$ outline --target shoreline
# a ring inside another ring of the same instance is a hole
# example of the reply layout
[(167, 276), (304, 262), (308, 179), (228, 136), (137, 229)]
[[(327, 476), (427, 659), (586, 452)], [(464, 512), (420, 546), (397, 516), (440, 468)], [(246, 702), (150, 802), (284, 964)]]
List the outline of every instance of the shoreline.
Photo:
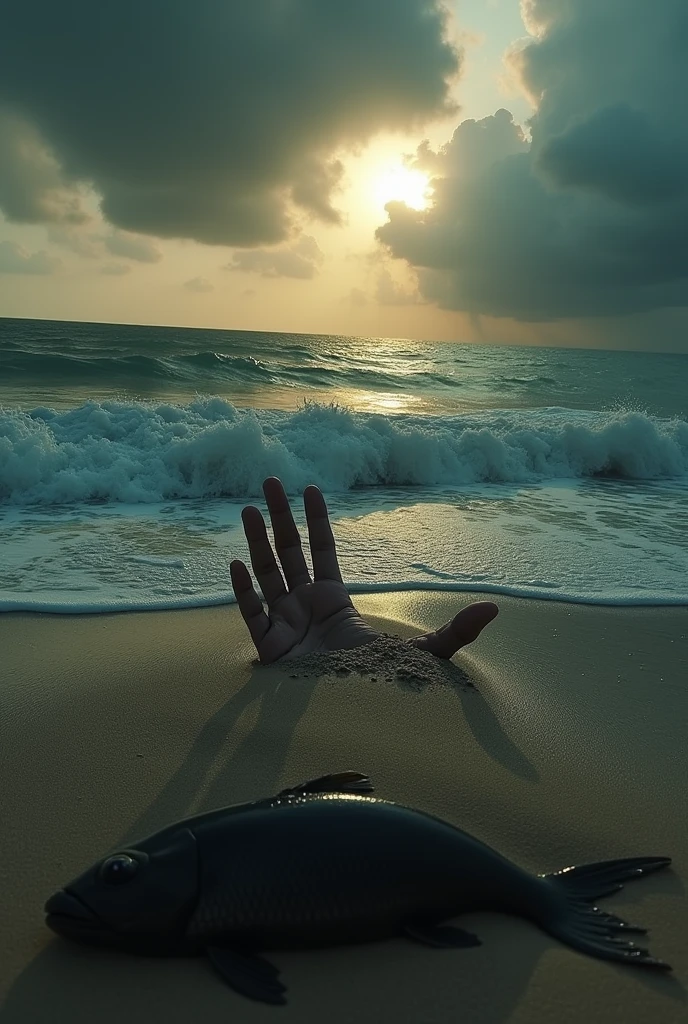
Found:
[[(382, 595), (392, 599), (415, 594), (455, 595), (458, 602), (465, 596), (471, 600), (510, 599), (519, 601), (613, 609), (617, 610), (688, 609), (688, 597), (640, 598), (615, 598), (583, 597), (547, 591), (545, 597), (540, 589), (529, 594), (524, 588), (496, 585), (491, 587), (437, 583), (433, 581), (426, 584), (415, 582), (390, 586), (383, 584), (344, 584), (354, 601)], [(189, 603), (173, 604), (151, 601), (139, 606), (105, 607), (94, 609), (79, 607), (55, 606), (49, 603), (30, 607), (8, 607), (12, 601), (0, 599), (0, 617), (7, 615), (74, 617), (86, 617), (97, 618), (101, 616), (191, 611), (236, 607), (235, 597), (229, 592), (223, 596), (203, 598), (189, 598)]]
[[(275, 1017), (316, 1024), (326, 1012), (334, 1024), (394, 1019), (406, 1024), (444, 1024), (460, 1016), (477, 1024), (578, 1023), (677, 1024), (686, 1018), (688, 965), (684, 928), (688, 907), (688, 824), (685, 819), (688, 637), (688, 608), (612, 608), (503, 597), (498, 619), (453, 661), (474, 687), (432, 680), (416, 687), (364, 671), (293, 677), (289, 665), (260, 667), (236, 606), (156, 612), (64, 616), (13, 612), (0, 615), (2, 666), (0, 733), (6, 782), (2, 799), (7, 910), (0, 921), (0, 1024), (72, 1024), (187, 1020), (263, 1022)], [(437, 952), (401, 941), (273, 956), (289, 986), (289, 1005), (279, 1012), (241, 999), (221, 984), (202, 961), (149, 960), (71, 946), (45, 930), (41, 906), (49, 894), (107, 851), (199, 810), (257, 798), (320, 773), (348, 769), (368, 772), (380, 795), (437, 814), (486, 842), (526, 869), (539, 873), (582, 862), (634, 855), (670, 855), (674, 865), (604, 901), (603, 907), (651, 930), (646, 945), (675, 969), (666, 978), (581, 956), (522, 920), (498, 914), (473, 913), (456, 922), (481, 936), (484, 945), (474, 950)], [(467, 601), (466, 596), (418, 591), (354, 596), (354, 603), (378, 630), (404, 638), (441, 625)]]

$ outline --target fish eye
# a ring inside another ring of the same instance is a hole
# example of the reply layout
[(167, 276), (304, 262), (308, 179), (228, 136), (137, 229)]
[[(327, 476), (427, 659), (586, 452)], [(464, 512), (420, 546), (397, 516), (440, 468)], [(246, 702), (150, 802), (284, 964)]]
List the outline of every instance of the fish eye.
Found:
[(102, 864), (99, 870), (99, 876), (102, 881), (109, 885), (118, 885), (129, 881), (137, 873), (139, 865), (137, 861), (127, 854), (117, 854), (106, 859)]

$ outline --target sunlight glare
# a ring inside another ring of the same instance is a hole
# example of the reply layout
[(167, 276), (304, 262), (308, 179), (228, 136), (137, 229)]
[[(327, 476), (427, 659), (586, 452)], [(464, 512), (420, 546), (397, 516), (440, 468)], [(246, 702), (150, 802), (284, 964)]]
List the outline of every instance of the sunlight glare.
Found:
[(391, 201), (401, 201), (411, 208), (417, 210), (426, 209), (430, 202), (430, 185), (428, 176), (420, 171), (408, 168), (399, 163), (384, 170), (377, 178), (375, 182), (375, 194), (376, 200), (383, 207)]

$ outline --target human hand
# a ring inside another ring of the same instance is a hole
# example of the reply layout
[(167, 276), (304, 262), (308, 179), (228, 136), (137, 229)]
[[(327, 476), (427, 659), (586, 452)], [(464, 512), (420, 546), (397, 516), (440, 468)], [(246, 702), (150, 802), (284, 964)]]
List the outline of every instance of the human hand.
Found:
[[(309, 485), (303, 493), (313, 568), (312, 579), (302, 551), (301, 542), (283, 486), (276, 477), (264, 480), (263, 487), (275, 539), (275, 547), (284, 575), (280, 572), (261, 511), (253, 505), (242, 510), (242, 520), (249, 547), (251, 564), (267, 604), (267, 613), (254, 587), (248, 568), (241, 560), (233, 560), (230, 566), (232, 584), (239, 608), (259, 654), (260, 661), (265, 664), (317, 651), (324, 652), (356, 647), (373, 641), (381, 634), (366, 623), (355, 608), (341, 578), (334, 540), (323, 495), (315, 485)], [(499, 612), (493, 602), (477, 602), (466, 607), (440, 629), (411, 638), (408, 643), (447, 660), (462, 647), (474, 641), (483, 629)]]

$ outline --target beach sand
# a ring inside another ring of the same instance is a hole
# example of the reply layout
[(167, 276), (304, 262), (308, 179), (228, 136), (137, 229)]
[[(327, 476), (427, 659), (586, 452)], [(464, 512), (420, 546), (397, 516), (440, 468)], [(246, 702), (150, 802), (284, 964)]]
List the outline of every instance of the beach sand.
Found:
[[(0, 1024), (111, 1024), (264, 1022), (458, 1022), (677, 1024), (688, 1019), (688, 901), (685, 890), (688, 873), (688, 705), (685, 668), (688, 663), (688, 608), (617, 609), (500, 598), (501, 616), (434, 682), (406, 673), (345, 671), (304, 677), (289, 666), (260, 667), (236, 607), (100, 616), (0, 615), (2, 818), (0, 870)], [(543, 872), (579, 862), (636, 855), (671, 855), (672, 868), (630, 884), (603, 907), (650, 929), (648, 948), (675, 968), (670, 976), (591, 959), (565, 947), (526, 921), (493, 914), (468, 914), (460, 922), (484, 941), (478, 949), (436, 951), (401, 940), (322, 951), (271, 954), (289, 988), (289, 1006), (276, 1008), (250, 1002), (223, 985), (204, 959), (157, 960), (91, 950), (52, 936), (43, 924), (43, 903), (51, 893), (113, 847), (199, 810), (267, 795), (312, 776), (346, 768), (370, 773), (379, 794), (440, 815), (474, 834), (529, 870)], [(381, 631), (405, 637), (439, 626), (470, 598), (466, 595), (410, 593), (359, 597), (356, 606)]]

